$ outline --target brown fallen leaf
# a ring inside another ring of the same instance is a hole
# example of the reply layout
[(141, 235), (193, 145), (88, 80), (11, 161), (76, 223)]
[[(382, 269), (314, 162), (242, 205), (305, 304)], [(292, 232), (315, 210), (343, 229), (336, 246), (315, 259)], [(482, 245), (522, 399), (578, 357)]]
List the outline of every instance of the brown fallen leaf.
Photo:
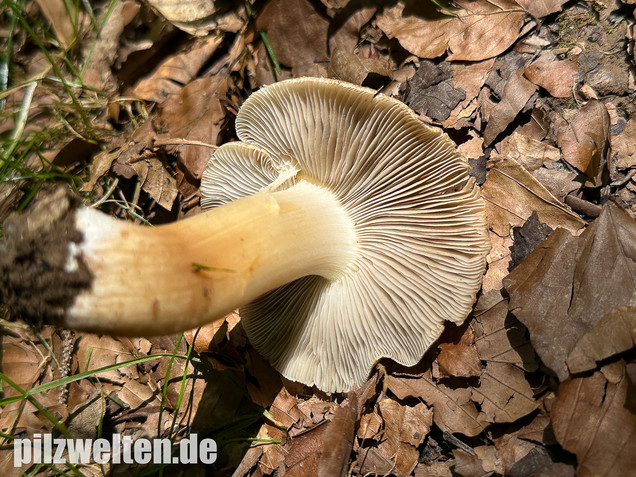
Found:
[(497, 104), (492, 109), (486, 118), (487, 124), (484, 134), (484, 144), (487, 146), (494, 142), (500, 133), (504, 131), (526, 105), (536, 90), (536, 86), (532, 83), (523, 77), (522, 71), (520, 69), (511, 74), (504, 87), (502, 96)]
[(475, 436), (481, 433), (485, 427), (484, 423), (478, 419), (479, 411), (472, 401), (470, 388), (452, 388), (442, 383), (434, 383), (430, 370), (417, 377), (409, 376), (386, 376), (385, 385), (400, 399), (405, 399), (409, 397), (417, 397), (433, 407), (433, 420), (440, 429), (452, 433), (458, 432), (470, 436)]
[(444, 342), (439, 345), (440, 352), (436, 359), (436, 363), (438, 364), (441, 378), (450, 376), (459, 377), (476, 377), (480, 375), (482, 371), (480, 357), (475, 346), (475, 337), (472, 329), (468, 326), (457, 342)]
[(490, 162), (490, 167), (482, 192), (486, 202), (486, 211), (489, 227), (500, 236), (508, 236), (512, 227), (516, 226), (520, 227), (529, 218), (533, 211), (537, 212), (540, 221), (554, 229), (562, 227), (576, 233), (586, 223), (554, 197), (522, 166), (512, 159), (502, 156), (492, 155)]
[(636, 167), (636, 148), (634, 148), (634, 144), (636, 144), (636, 119), (630, 119), (622, 132), (615, 136), (611, 136), (612, 162), (612, 173), (616, 170), (623, 170)]
[(626, 365), (623, 360), (606, 366), (588, 377), (569, 379), (559, 386), (557, 397), (552, 407), (551, 417), (555, 435), (560, 444), (567, 450), (576, 454), (578, 463), (577, 474), (582, 477), (593, 476), (632, 476), (636, 474), (636, 416), (625, 407), (628, 387), (633, 386), (626, 372)]
[(487, 257), (488, 268), (484, 277), (482, 287), (483, 293), (500, 290), (503, 287), (502, 282), (509, 272), (509, 265), (511, 258), (511, 251), (513, 247), (512, 233), (501, 236), (493, 231), (489, 231), (489, 236), (491, 244), (491, 250)]
[(421, 60), (415, 75), (407, 83), (404, 101), (415, 111), (434, 121), (445, 121), (458, 104), (465, 99), (466, 95), (464, 91), (454, 87), (452, 79), (452, 71), (449, 63), (443, 63), (439, 65), (427, 60)]
[(573, 118), (569, 120), (565, 119), (557, 135), (557, 143), (562, 152), (566, 162), (586, 175), (593, 187), (602, 185), (606, 179), (605, 167), (607, 162), (610, 144), (610, 124), (608, 111), (602, 103), (595, 100), (591, 100), (575, 113)]
[(332, 53), (328, 69), (328, 73), (329, 77), (359, 85), (362, 85), (369, 75), (385, 76), (387, 79), (391, 77), (391, 74), (388, 63), (378, 58), (367, 58), (361, 57), (357, 54), (346, 51), (342, 49), (338, 49)]
[(395, 469), (395, 465), (393, 461), (382, 454), (378, 447), (374, 446), (363, 449), (359, 453), (355, 464), (361, 475), (391, 475)]
[(593, 328), (603, 316), (615, 308), (629, 303), (636, 293), (636, 222), (624, 211), (613, 205), (606, 205), (600, 217), (596, 220), (578, 237), (573, 237), (565, 229), (557, 229), (523, 262), (504, 280), (504, 285), (510, 296), (510, 310), (529, 329), (531, 340), (542, 361), (555, 372), (562, 382), (568, 377), (566, 360), (579, 339)]
[(214, 0), (191, 0), (187, 2), (180, 0), (148, 0), (148, 3), (162, 15), (167, 20), (178, 28), (194, 36), (204, 36), (214, 29), (220, 29), (235, 32), (240, 29), (245, 20), (241, 15), (244, 11), (243, 9), (234, 9), (226, 12), (220, 7), (221, 3)]
[(567, 364), (571, 373), (578, 373), (594, 369), (599, 362), (630, 349), (636, 345), (636, 307), (623, 306), (614, 309), (603, 317), (590, 332), (586, 334), (579, 340), (567, 359)]
[(358, 418), (358, 401), (356, 391), (350, 391), (347, 396), (347, 401), (335, 409), (333, 419), (326, 425), (326, 429), (322, 435), (322, 450), (316, 473), (317, 477), (331, 477), (346, 476), (353, 444), (356, 423)]
[(183, 86), (193, 80), (201, 68), (210, 58), (220, 45), (223, 39), (222, 34), (210, 35), (196, 43), (184, 53), (168, 57), (148, 76), (141, 79), (133, 89), (131, 94), (139, 98), (149, 101), (161, 102), (171, 95), (179, 92)]
[(506, 50), (517, 39), (526, 14), (515, 2), (508, 0), (499, 0), (484, 2), (474, 2), (467, 0), (459, 0), (454, 3), (460, 8), (451, 16), (437, 11), (433, 2), (419, 2), (406, 0), (384, 10), (377, 20), (377, 24), (389, 38), (396, 38), (407, 51), (421, 58), (435, 58), (441, 56), (449, 50), (448, 61), (478, 61), (494, 57)]
[(552, 195), (560, 201), (565, 203), (566, 199), (570, 193), (579, 190), (582, 186), (581, 182), (577, 181), (577, 174), (571, 171), (555, 169), (549, 169), (544, 166), (533, 171), (532, 174)]
[(81, 24), (84, 13), (82, 10), (77, 8), (77, 5), (71, 4), (67, 4), (62, 0), (36, 0), (38, 6), (50, 24), (56, 38), (64, 49), (68, 49), (71, 45), (74, 39), (75, 35), (74, 27), (71, 18), (79, 24)]
[(514, 132), (505, 142), (502, 154), (515, 160), (524, 166), (528, 171), (533, 172), (544, 165), (552, 167), (554, 163), (560, 160), (560, 151), (555, 147), (526, 135)]
[(495, 290), (482, 295), (475, 306), (474, 317), (470, 324), (475, 334), (475, 345), (482, 360), (490, 362), (505, 363), (514, 365), (529, 372), (537, 371), (538, 363), (535, 352), (526, 334), (527, 330), (508, 310), (508, 300), (503, 297), (500, 290)]
[[(230, 88), (228, 76), (219, 75), (215, 77), (205, 77), (197, 79), (182, 88), (178, 95), (171, 96), (161, 104), (157, 115), (153, 120), (153, 127), (159, 134), (166, 134), (173, 138), (178, 138), (216, 145), (226, 119), (226, 112), (222, 100)], [(210, 147), (191, 145), (168, 147), (179, 154), (178, 160), (193, 177), (199, 179), (213, 152)]]
[(529, 414), (537, 408), (538, 404), (534, 398), (532, 389), (525, 377), (523, 370), (509, 363), (493, 362), (488, 363), (481, 375), (479, 387), (473, 387), (471, 393), (472, 401), (478, 403), (481, 410), (478, 419), (485, 427), (492, 423), (513, 422)]
[(384, 440), (380, 445), (380, 450), (385, 457), (395, 463), (395, 467), (400, 475), (410, 475), (417, 463), (419, 456), (418, 448), (428, 433), (433, 421), (433, 411), (422, 402), (413, 407), (403, 405), (391, 399), (383, 399), (378, 405), (385, 424), (384, 433)]
[(150, 195), (158, 204), (167, 210), (171, 210), (173, 204), (177, 196), (178, 192), (175, 179), (173, 173), (167, 170), (163, 162), (156, 157), (149, 157), (138, 161), (133, 162), (130, 166), (135, 171), (142, 189)]
[(575, 76), (578, 72), (579, 66), (576, 58), (568, 58), (564, 60), (558, 60), (552, 52), (545, 52), (535, 61), (524, 68), (523, 72), (526, 77), (536, 85), (545, 89), (551, 96), (559, 98), (569, 98), (573, 94), (575, 83)]
[(520, 263), (538, 246), (546, 239), (553, 230), (548, 226), (540, 222), (536, 213), (534, 211), (522, 227), (513, 227), (514, 244), (512, 254), (512, 262), (510, 265), (510, 269), (514, 268)]
[(134, 19), (140, 9), (139, 3), (129, 0), (114, 3), (113, 9), (104, 11), (98, 20), (102, 25), (100, 32), (94, 43), (90, 42), (90, 46), (86, 45), (86, 52), (87, 60), (82, 78), (85, 84), (103, 91), (115, 91), (117, 87), (117, 82), (113, 75), (113, 66), (120, 52), (119, 45), (124, 28)]
[[(469, 64), (459, 63), (450, 64), (453, 72), (452, 81), (454, 87), (465, 92), (465, 97), (450, 114), (450, 116), (442, 124), (443, 127), (448, 127), (459, 128), (471, 125), (469, 120), (476, 115), (478, 103), (477, 98), (485, 82), (488, 73), (494, 64), (495, 58)], [(480, 136), (480, 139), (483, 145), (483, 140)], [(481, 154), (472, 157), (479, 157), (482, 153)]]
[(561, 11), (563, 6), (568, 0), (543, 0), (539, 2), (531, 0), (516, 0), (517, 3), (527, 10), (529, 14), (536, 18), (541, 18), (556, 12)]
[(328, 60), (328, 34), (329, 22), (315, 7), (309, 0), (274, 0), (267, 3), (258, 17), (256, 23), (257, 28), (266, 32), (275, 53), (277, 60), (280, 64), (291, 68), (293, 77), (306, 76), (326, 76), (326, 67)]

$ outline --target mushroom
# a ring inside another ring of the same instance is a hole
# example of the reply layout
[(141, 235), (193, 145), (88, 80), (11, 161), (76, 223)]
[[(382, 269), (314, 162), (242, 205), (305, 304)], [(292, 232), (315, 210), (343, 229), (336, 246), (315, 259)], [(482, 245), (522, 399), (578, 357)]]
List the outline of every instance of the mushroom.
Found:
[[(203, 213), (175, 223), (153, 227), (134, 225), (58, 197), (36, 208), (48, 220), (33, 218), (7, 224), (2, 266), (4, 296), (16, 310), (45, 317), (70, 328), (122, 335), (163, 335), (199, 326), (240, 307), (241, 321), (251, 342), (285, 377), (330, 392), (341, 392), (363, 383), (378, 359), (389, 358), (403, 365), (415, 365), (443, 330), (445, 321), (461, 323), (470, 311), (480, 286), (489, 249), (483, 201), (473, 179), (467, 174), (467, 162), (446, 134), (425, 124), (402, 102), (366, 88), (328, 79), (300, 78), (265, 86), (246, 99), (235, 120), (239, 141), (223, 145), (214, 153), (204, 174), (201, 186)], [(59, 252), (41, 251), (35, 267), (33, 250), (24, 251), (30, 240), (34, 247), (54, 247)], [(25, 291), (37, 281), (41, 289)]]

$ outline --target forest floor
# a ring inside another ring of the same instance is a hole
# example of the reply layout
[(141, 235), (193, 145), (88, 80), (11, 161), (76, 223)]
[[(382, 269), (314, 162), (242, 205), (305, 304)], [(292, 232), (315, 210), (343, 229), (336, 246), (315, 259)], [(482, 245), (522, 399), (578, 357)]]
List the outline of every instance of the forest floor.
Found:
[[(235, 139), (234, 119), (245, 97), (264, 84), (301, 76), (330, 77), (369, 87), (404, 101), (426, 122), (443, 128), (468, 158), (471, 174), (482, 188), (492, 246), (482, 290), (473, 311), (462, 326), (450, 325), (418, 365), (408, 368), (380, 362), (362, 388), (333, 396), (282, 378), (249, 344), (236, 313), (202, 328), (174, 336), (122, 338), (25, 325), (5, 307), (1, 323), (0, 475), (211, 475), (260, 476), (281, 475), (511, 476), (636, 475), (636, 90), (634, 34), (635, 0), (458, 0), (454, 1), (274, 0), (234, 2), (159, 0), (134, 1), (5, 0), (0, 8), (0, 36), (5, 46), (0, 67), (0, 221), (24, 209), (60, 182), (80, 195), (86, 203), (121, 219), (158, 225), (198, 214), (200, 177), (214, 147)], [(14, 468), (13, 441), (40, 433), (78, 438), (167, 437), (175, 443), (192, 434), (215, 439), (219, 450), (215, 464), (33, 464)]]

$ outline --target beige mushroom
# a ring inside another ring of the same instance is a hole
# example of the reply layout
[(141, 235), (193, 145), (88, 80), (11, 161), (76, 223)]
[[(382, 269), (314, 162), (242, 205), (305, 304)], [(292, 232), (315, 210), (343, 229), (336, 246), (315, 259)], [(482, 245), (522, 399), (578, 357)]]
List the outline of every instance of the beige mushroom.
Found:
[[(212, 208), (192, 218), (152, 228), (125, 223), (88, 208), (61, 207), (65, 219), (55, 219), (56, 225), (70, 221), (66, 251), (53, 275), (88, 277), (78, 292), (55, 298), (48, 297), (26, 307), (20, 297), (25, 270), (15, 269), (4, 294), (17, 310), (36, 310), (71, 328), (130, 335), (164, 334), (199, 326), (239, 307), (244, 328), (255, 347), (286, 377), (331, 392), (347, 390), (364, 382), (377, 359), (387, 357), (405, 365), (415, 364), (442, 332), (445, 321), (462, 322), (469, 313), (479, 289), (489, 248), (483, 205), (478, 189), (467, 173), (467, 163), (446, 134), (421, 122), (411, 110), (396, 100), (369, 89), (327, 79), (303, 78), (268, 85), (249, 97), (240, 110), (235, 125), (240, 142), (226, 144), (215, 152), (202, 178), (202, 206)], [(16, 234), (14, 225), (7, 228), (6, 251)]]

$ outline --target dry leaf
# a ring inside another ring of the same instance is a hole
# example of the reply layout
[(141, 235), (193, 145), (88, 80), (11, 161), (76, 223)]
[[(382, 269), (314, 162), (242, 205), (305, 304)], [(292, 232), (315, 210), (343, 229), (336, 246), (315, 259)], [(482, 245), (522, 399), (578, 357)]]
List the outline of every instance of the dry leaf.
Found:
[(490, 145), (497, 137), (500, 133), (504, 131), (526, 105), (536, 90), (536, 86), (522, 76), (522, 71), (518, 70), (513, 73), (505, 84), (501, 99), (492, 109), (486, 118), (487, 124), (484, 134), (484, 142), (486, 146)]
[(387, 387), (401, 400), (411, 397), (419, 398), (433, 407), (433, 418), (436, 425), (444, 431), (452, 433), (458, 432), (470, 436), (475, 436), (481, 433), (485, 427), (484, 422), (479, 419), (479, 411), (471, 399), (471, 388), (454, 388), (447, 386), (443, 383), (434, 383), (430, 370), (415, 378), (408, 376), (401, 377), (388, 375), (385, 381)]
[(52, 28), (56, 38), (64, 49), (68, 49), (71, 45), (75, 38), (75, 33), (71, 18), (81, 24), (82, 11), (77, 9), (77, 4), (67, 4), (62, 0), (35, 0), (44, 15), (50, 24)]
[(568, 377), (566, 359), (580, 338), (594, 327), (603, 316), (615, 308), (632, 302), (636, 296), (636, 223), (627, 213), (612, 205), (607, 205), (600, 216), (578, 237), (573, 237), (565, 229), (558, 229), (504, 280), (504, 285), (510, 296), (510, 308), (517, 318), (528, 327), (533, 344), (542, 361), (554, 371), (562, 382)]
[(568, 357), (567, 364), (571, 373), (578, 373), (594, 369), (599, 362), (630, 349), (636, 345), (636, 308), (624, 306), (616, 308), (607, 314), (597, 323), (595, 327), (580, 339)]
[(610, 126), (609, 115), (605, 106), (600, 101), (592, 100), (576, 112), (572, 120), (564, 124), (557, 136), (557, 142), (567, 163), (586, 174), (593, 187), (603, 184), (604, 169), (609, 150)]
[(338, 48), (333, 54), (329, 63), (328, 73), (329, 77), (359, 85), (363, 84), (365, 80), (370, 74), (382, 76), (390, 78), (391, 74), (388, 63), (382, 60), (374, 58), (363, 58), (358, 55)]
[(551, 96), (559, 98), (569, 98), (572, 94), (574, 90), (575, 80), (575, 76), (578, 72), (579, 66), (576, 58), (568, 58), (564, 60), (558, 60), (552, 52), (546, 52), (530, 65), (524, 68), (524, 75), (532, 82), (548, 91)]
[(516, 3), (510, 0), (498, 0), (486, 2), (473, 2), (469, 0), (459, 0), (454, 3), (460, 8), (452, 16), (436, 11), (433, 2), (422, 2), (410, 1), (400, 2), (393, 7), (385, 8), (381, 16), (377, 17), (377, 24), (389, 38), (396, 38), (407, 51), (421, 58), (437, 58), (450, 50), (449, 61), (477, 61), (491, 58), (498, 55), (510, 47), (517, 39), (526, 14)]
[(480, 375), (482, 371), (481, 366), (480, 357), (475, 346), (475, 337), (472, 328), (466, 328), (458, 342), (446, 342), (439, 345), (440, 352), (436, 359), (442, 377), (454, 376), (455, 377), (475, 377)]
[(516, 0), (517, 3), (527, 10), (529, 14), (536, 18), (541, 18), (556, 12), (561, 11), (563, 6), (568, 0), (543, 0), (539, 1), (533, 0)]
[(493, 361), (488, 363), (481, 375), (479, 387), (472, 387), (471, 400), (479, 404), (481, 411), (478, 420), (486, 426), (491, 423), (513, 422), (535, 410), (538, 406), (529, 383), (526, 379), (523, 370), (511, 364)]
[(131, 94), (139, 98), (149, 101), (161, 102), (171, 95), (176, 94), (187, 84), (195, 78), (200, 69), (210, 58), (221, 44), (223, 37), (217, 34), (208, 36), (183, 53), (169, 57), (158, 66), (152, 74), (141, 79), (133, 89)]
[(536, 371), (538, 364), (535, 352), (526, 334), (527, 330), (508, 310), (508, 301), (502, 297), (500, 289), (485, 294), (480, 297), (475, 307), (474, 314), (475, 318), (471, 321), (470, 325), (475, 334), (475, 345), (482, 360), (490, 362), (509, 363), (530, 372)]
[(409, 80), (406, 88), (405, 103), (417, 112), (437, 121), (446, 120), (459, 103), (465, 99), (466, 95), (464, 91), (453, 86), (452, 73), (449, 62), (437, 65), (427, 60), (422, 60), (413, 78)]
[(512, 227), (516, 226), (520, 227), (529, 218), (533, 211), (537, 212), (540, 221), (554, 229), (562, 227), (575, 232), (585, 225), (585, 222), (572, 212), (548, 192), (535, 178), (518, 163), (512, 159), (492, 155), (486, 181), (482, 189), (482, 194), (486, 201), (486, 212), (489, 225), (494, 232), (500, 236), (508, 236)]
[(176, 182), (173, 174), (167, 170), (163, 162), (155, 157), (150, 157), (133, 163), (129, 165), (134, 169), (143, 190), (149, 194), (158, 204), (167, 210), (171, 210), (174, 202), (178, 193)]
[(538, 246), (544, 241), (553, 230), (548, 226), (539, 221), (536, 210), (532, 214), (522, 227), (513, 227), (514, 245), (512, 255), (512, 262), (510, 266), (511, 269), (515, 267), (520, 263)]
[(306, 76), (325, 76), (326, 66), (328, 60), (327, 45), (327, 34), (330, 22), (320, 14), (309, 0), (274, 0), (267, 3), (258, 17), (256, 24), (257, 28), (266, 32), (273, 48), (277, 60), (280, 64), (291, 68), (293, 77)]
[[(160, 105), (160, 109), (153, 121), (153, 125), (156, 131), (173, 139), (189, 140), (216, 145), (219, 139), (219, 135), (226, 120), (226, 112), (221, 100), (229, 90), (229, 79), (225, 76), (220, 75), (216, 77), (206, 77), (194, 80), (182, 89), (178, 95), (174, 95)], [(193, 177), (199, 179), (212, 154), (213, 150), (209, 147), (194, 145), (174, 146), (179, 155), (178, 160)]]
[(380, 445), (380, 449), (384, 456), (395, 462), (396, 470), (403, 475), (409, 475), (413, 470), (419, 458), (418, 448), (428, 433), (433, 421), (433, 411), (420, 402), (414, 407), (404, 406), (390, 399), (385, 399), (379, 402), (379, 409), (385, 423), (384, 435), (385, 439)]
[(491, 244), (491, 249), (487, 257), (487, 261), (488, 267), (483, 280), (482, 289), (483, 293), (500, 290), (503, 287), (502, 282), (509, 272), (509, 266), (511, 258), (511, 251), (513, 247), (512, 233), (501, 236), (492, 231), (488, 231)]
[(246, 21), (241, 15), (243, 9), (234, 9), (227, 12), (221, 10), (218, 6), (220, 2), (213, 0), (190, 0), (186, 2), (179, 0), (148, 0), (148, 3), (153, 7), (167, 20), (178, 28), (194, 36), (204, 36), (214, 29), (218, 29), (226, 31), (235, 32), (239, 30)]
[(347, 401), (335, 409), (333, 418), (326, 428), (322, 436), (322, 450), (317, 470), (317, 477), (329, 477), (346, 476), (353, 444), (356, 423), (358, 418), (358, 403), (357, 396), (355, 391), (350, 391), (348, 395)]
[(577, 475), (581, 477), (594, 476), (632, 476), (636, 474), (636, 416), (625, 407), (629, 386), (633, 386), (626, 373), (626, 367), (623, 361), (607, 365), (589, 377), (570, 379), (559, 385), (557, 397), (551, 409), (551, 416), (555, 435), (560, 444), (567, 450), (576, 454), (578, 463)]
[(532, 172), (536, 170), (545, 164), (551, 166), (555, 162), (560, 160), (560, 151), (556, 148), (550, 145), (526, 135), (515, 132), (506, 140), (502, 154), (515, 160), (521, 164), (528, 170)]
[[(495, 58), (470, 64), (454, 63), (450, 66), (453, 72), (452, 80), (454, 87), (465, 92), (465, 99), (459, 103), (449, 116), (442, 124), (443, 127), (461, 128), (470, 125), (469, 120), (476, 114), (478, 103), (477, 98), (485, 82), (488, 73), (494, 64)], [(481, 154), (472, 157), (479, 157)], [(480, 139), (483, 144), (483, 138)]]
[(82, 80), (88, 85), (103, 91), (115, 91), (117, 87), (117, 82), (113, 76), (113, 66), (120, 52), (119, 47), (121, 37), (125, 27), (130, 23), (140, 9), (140, 5), (133, 1), (128, 0), (115, 3), (112, 10), (108, 9), (102, 13), (103, 18), (97, 20), (104, 23), (98, 36), (94, 43), (90, 42), (85, 46), (87, 59)]
[(357, 464), (361, 475), (390, 475), (395, 469), (395, 463), (390, 459), (384, 456), (377, 446), (362, 449), (358, 454)]
[(625, 128), (618, 136), (611, 136), (612, 160), (613, 169), (623, 170), (636, 167), (636, 149), (633, 144), (636, 144), (636, 119), (629, 119)]
[(541, 167), (533, 171), (532, 174), (549, 192), (561, 202), (565, 202), (568, 195), (572, 192), (580, 189), (582, 185), (579, 181), (576, 180), (577, 174), (571, 171)]

